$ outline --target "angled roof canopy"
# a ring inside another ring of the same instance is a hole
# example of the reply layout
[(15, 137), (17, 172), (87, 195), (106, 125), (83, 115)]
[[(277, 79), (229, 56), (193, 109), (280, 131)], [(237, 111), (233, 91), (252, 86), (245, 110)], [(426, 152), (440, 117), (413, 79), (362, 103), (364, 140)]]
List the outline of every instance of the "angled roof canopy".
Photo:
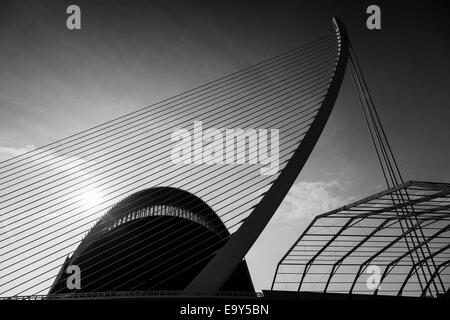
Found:
[(409, 181), (333, 211), (317, 216), (305, 231), (279, 262), (271, 289), (305, 291), (420, 296), (439, 296), (448, 292), (450, 283), (450, 271), (448, 267), (450, 263), (450, 184)]

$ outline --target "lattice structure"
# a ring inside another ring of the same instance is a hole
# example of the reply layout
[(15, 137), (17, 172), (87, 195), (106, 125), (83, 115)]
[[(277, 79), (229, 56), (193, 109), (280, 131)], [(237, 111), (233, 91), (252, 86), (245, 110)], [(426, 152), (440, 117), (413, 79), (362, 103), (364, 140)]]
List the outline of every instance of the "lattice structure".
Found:
[(350, 293), (409, 296), (428, 296), (437, 297), (448, 293), (450, 282), (450, 271), (448, 267), (450, 263), (450, 184), (409, 181), (359, 201), (316, 217), (278, 264), (272, 286), (272, 290), (282, 290), (311, 291), (329, 293)]

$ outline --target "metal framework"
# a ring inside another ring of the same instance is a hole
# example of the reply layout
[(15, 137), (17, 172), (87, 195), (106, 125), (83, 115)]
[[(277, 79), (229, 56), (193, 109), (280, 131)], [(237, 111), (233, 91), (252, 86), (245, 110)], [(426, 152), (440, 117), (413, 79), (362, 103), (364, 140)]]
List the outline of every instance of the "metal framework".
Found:
[[(450, 280), (450, 240), (450, 184), (409, 181), (333, 211), (317, 216), (294, 244), (278, 263), (272, 285), (272, 290), (309, 291), (328, 293), (335, 293), (435, 297), (448, 295)], [(420, 229), (424, 236), (413, 236), (414, 244), (411, 236)], [(406, 226), (405, 221), (413, 222)], [(401, 202), (397, 199), (408, 199)]]

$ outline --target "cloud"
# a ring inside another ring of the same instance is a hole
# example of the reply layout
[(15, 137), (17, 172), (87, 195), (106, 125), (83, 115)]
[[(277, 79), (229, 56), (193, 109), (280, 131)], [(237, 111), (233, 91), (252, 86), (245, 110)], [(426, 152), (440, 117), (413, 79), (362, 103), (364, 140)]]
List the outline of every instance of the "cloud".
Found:
[[(0, 166), (0, 176), (5, 175), (1, 182), (2, 191), (0, 194), (8, 193), (8, 201), (17, 197), (25, 199), (24, 201), (19, 203), (16, 201), (9, 207), (2, 208), (11, 212), (16, 210), (16, 205), (29, 205), (33, 204), (36, 208), (42, 205), (42, 197), (45, 197), (46, 202), (53, 201), (57, 201), (59, 206), (63, 207), (67, 203), (76, 197), (82, 202), (86, 203), (85, 197), (94, 192), (100, 197), (101, 193), (97, 188), (97, 182), (91, 177), (103, 169), (88, 168), (88, 166), (97, 164), (95, 161), (86, 159), (70, 152), (66, 154), (59, 152), (55, 149), (35, 149), (33, 145), (20, 148), (4, 147), (0, 145), (0, 161), (2, 155), (15, 156), (23, 154), (28, 151), (34, 150), (36, 151), (13, 160), (5, 162), (4, 167)], [(60, 212), (56, 211), (50, 216), (60, 216)]]
[(9, 160), (7, 159), (17, 156), (33, 150), (36, 148), (32, 145), (27, 145), (27, 146), (19, 148), (8, 147), (4, 146), (0, 146), (0, 161)]
[[(51, 149), (49, 150), (37, 150), (37, 152), (26, 156), (27, 160), (25, 161), (21, 161), (22, 157), (16, 160), (19, 161), (21, 169), (24, 170), (30, 167), (38, 165), (45, 165), (48, 166), (41, 169), (48, 171), (47, 170), (51, 169), (72, 174), (77, 176), (84, 175), (83, 165), (88, 164), (95, 164), (95, 161), (88, 161), (76, 155), (64, 154), (60, 155), (56, 150)], [(4, 161), (17, 156), (23, 155), (28, 152), (37, 149), (32, 145), (26, 145), (28, 146), (16, 148), (12, 147), (0, 146), (0, 161)]]
[(324, 213), (346, 204), (353, 199), (345, 196), (345, 189), (338, 181), (325, 181), (307, 182), (301, 181), (293, 185), (277, 212), (274, 218), (274, 223), (288, 223), (298, 219), (303, 219), (312, 220), (316, 215)]

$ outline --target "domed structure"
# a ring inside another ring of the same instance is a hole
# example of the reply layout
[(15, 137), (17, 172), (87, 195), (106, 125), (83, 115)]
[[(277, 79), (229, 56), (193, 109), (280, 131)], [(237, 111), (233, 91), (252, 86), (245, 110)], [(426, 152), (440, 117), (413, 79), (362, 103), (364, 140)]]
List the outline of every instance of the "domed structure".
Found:
[[(67, 258), (48, 294), (83, 292), (138, 291), (143, 290), (184, 290), (209, 261), (217, 250), (226, 242), (229, 232), (214, 211), (202, 200), (189, 192), (169, 187), (156, 187), (137, 192), (117, 203), (101, 218), (82, 241), (72, 256)], [(254, 292), (252, 282), (244, 259), (221, 290)], [(81, 289), (69, 290), (65, 284), (68, 276), (66, 272), (68, 265), (77, 265), (81, 271)]]

